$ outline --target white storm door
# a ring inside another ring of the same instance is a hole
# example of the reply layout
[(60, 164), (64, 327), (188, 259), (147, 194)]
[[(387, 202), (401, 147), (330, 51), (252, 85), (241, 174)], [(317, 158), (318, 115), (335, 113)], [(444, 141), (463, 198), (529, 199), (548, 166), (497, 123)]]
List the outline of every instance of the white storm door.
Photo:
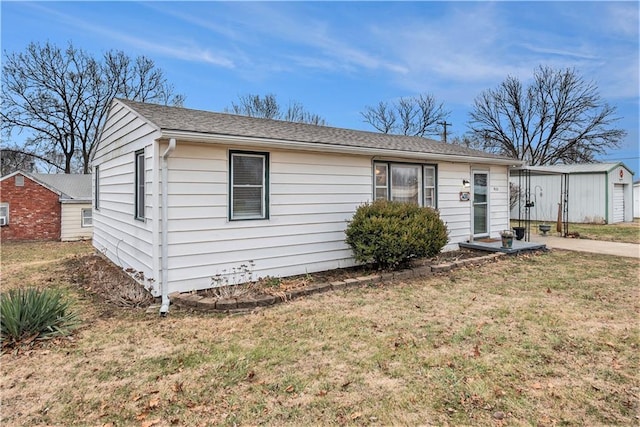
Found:
[(489, 218), (488, 211), (488, 172), (474, 171), (472, 174), (472, 199), (473, 203), (472, 214), (472, 228), (474, 237), (483, 237), (488, 236), (489, 232), (488, 223)]

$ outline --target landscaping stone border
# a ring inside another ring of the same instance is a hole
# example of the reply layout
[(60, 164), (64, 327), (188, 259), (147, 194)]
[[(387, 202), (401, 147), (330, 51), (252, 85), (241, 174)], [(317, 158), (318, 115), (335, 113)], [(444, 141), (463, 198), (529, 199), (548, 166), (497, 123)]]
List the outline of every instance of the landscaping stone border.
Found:
[(182, 308), (200, 311), (227, 314), (249, 312), (261, 308), (270, 306), (305, 296), (329, 291), (333, 291), (369, 285), (382, 282), (390, 282), (430, 276), (434, 274), (445, 273), (462, 266), (479, 265), (505, 255), (499, 252), (476, 257), (447, 262), (434, 265), (418, 266), (402, 270), (364, 276), (325, 283), (313, 283), (306, 286), (285, 291), (279, 296), (265, 294), (259, 295), (248, 295), (243, 297), (230, 299), (220, 299), (204, 296), (194, 292), (188, 293), (173, 293), (169, 295), (171, 304)]

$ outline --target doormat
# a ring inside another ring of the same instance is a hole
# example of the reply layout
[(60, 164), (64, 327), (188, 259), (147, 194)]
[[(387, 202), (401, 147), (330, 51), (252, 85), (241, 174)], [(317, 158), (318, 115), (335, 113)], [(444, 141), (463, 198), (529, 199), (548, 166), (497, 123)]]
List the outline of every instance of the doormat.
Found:
[(501, 240), (502, 239), (490, 238), (485, 238), (481, 239), (475, 239), (474, 242), (483, 242), (487, 243), (496, 242), (500, 242)]

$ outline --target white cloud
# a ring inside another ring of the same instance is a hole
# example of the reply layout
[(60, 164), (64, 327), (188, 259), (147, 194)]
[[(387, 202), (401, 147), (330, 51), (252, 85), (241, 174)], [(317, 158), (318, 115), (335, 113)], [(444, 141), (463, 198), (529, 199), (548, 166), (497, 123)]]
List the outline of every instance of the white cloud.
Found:
[(128, 47), (143, 51), (147, 54), (153, 53), (187, 61), (201, 62), (225, 68), (234, 68), (235, 64), (227, 55), (221, 54), (216, 54), (210, 49), (205, 49), (200, 47), (194, 42), (184, 42), (175, 43), (175, 41), (160, 38), (160, 34), (156, 31), (148, 39), (131, 36), (126, 30), (114, 30), (113, 27), (102, 26), (82, 18), (77, 18), (71, 15), (66, 14), (39, 4), (31, 4), (31, 6), (44, 12), (50, 17), (54, 17), (64, 24), (73, 26), (81, 30), (104, 37), (111, 40), (123, 43)]
[(520, 46), (524, 49), (536, 54), (550, 55), (562, 57), (572, 58), (594, 60), (599, 58), (596, 55), (589, 53), (584, 52), (567, 50), (556, 47), (548, 47), (536, 46), (529, 43), (521, 43)]

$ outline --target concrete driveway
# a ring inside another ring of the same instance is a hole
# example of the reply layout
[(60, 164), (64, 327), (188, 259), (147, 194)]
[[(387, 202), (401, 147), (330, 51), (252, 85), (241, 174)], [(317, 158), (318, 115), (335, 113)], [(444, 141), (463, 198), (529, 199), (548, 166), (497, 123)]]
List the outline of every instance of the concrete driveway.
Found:
[(531, 242), (546, 244), (547, 248), (596, 253), (635, 258), (640, 258), (640, 245), (632, 243), (627, 243), (611, 242), (594, 240), (575, 238), (567, 238), (551, 236), (544, 236), (531, 233)]

